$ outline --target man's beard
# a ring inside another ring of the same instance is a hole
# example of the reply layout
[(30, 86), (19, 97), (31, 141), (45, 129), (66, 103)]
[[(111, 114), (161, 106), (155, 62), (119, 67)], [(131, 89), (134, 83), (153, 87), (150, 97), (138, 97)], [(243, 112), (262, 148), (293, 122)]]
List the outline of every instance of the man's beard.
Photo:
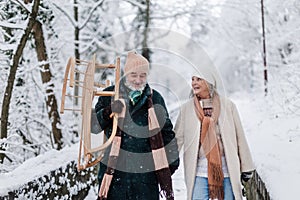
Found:
[(133, 87), (129, 82), (128, 83), (126, 79), (125, 84), (125, 86), (129, 88), (131, 90), (136, 91), (134, 90), (143, 91), (146, 85), (146, 83), (145, 83), (138, 88)]

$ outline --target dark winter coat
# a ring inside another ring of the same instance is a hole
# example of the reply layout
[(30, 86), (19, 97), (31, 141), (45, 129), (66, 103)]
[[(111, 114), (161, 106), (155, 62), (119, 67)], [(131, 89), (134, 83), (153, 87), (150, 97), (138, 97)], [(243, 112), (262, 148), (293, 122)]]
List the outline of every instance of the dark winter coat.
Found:
[[(154, 162), (152, 157), (149, 137), (148, 118), (147, 97), (152, 93), (148, 84), (147, 84), (138, 102), (133, 107), (128, 98), (129, 89), (128, 89), (121, 80), (120, 87), (120, 98), (125, 98), (126, 108), (126, 113), (124, 121), (124, 127), (122, 131), (121, 147), (117, 165), (117, 169), (114, 174), (111, 187), (114, 187), (114, 184), (141, 183), (145, 184), (158, 185), (154, 169)], [(159, 122), (167, 156), (171, 172), (172, 174), (179, 167), (179, 157), (176, 139), (173, 130), (173, 126), (171, 122), (162, 96), (154, 89), (152, 98), (157, 118)], [(112, 98), (110, 97), (100, 96), (95, 108), (100, 125), (103, 131), (104, 130), (107, 137), (111, 136), (112, 128), (112, 119), (105, 118), (105, 109), (111, 104)], [(98, 176), (99, 185), (100, 185), (105, 172), (110, 150), (110, 146), (106, 151), (104, 157), (101, 161)], [(104, 90), (107, 91), (113, 91), (115, 86), (110, 86)], [(157, 190), (158, 186), (153, 188)], [(155, 193), (158, 191), (152, 191)]]

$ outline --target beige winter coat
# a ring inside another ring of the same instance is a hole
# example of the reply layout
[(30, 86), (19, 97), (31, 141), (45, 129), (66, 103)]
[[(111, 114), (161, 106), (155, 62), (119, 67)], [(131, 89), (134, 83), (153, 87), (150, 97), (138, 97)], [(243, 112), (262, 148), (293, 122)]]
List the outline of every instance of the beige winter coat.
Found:
[[(221, 97), (221, 110), (219, 118), (220, 131), (223, 143), (228, 170), (234, 194), (236, 200), (242, 200), (242, 191), (240, 178), (241, 172), (251, 171), (254, 170), (254, 166), (246, 139), (244, 133), (237, 109), (234, 103), (228, 99)], [(182, 105), (175, 127), (175, 132), (179, 149), (183, 146), (183, 157), (185, 180), (187, 191), (187, 199), (190, 200), (192, 197), (193, 188), (196, 175), (197, 158), (198, 154), (200, 135), (200, 127), (201, 125), (195, 113), (193, 99), (190, 99), (189, 101)]]

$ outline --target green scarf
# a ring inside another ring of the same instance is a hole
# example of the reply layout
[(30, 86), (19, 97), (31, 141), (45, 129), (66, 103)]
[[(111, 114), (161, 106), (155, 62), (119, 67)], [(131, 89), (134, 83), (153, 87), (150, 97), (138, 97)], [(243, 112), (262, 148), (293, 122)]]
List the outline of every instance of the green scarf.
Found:
[(130, 91), (129, 94), (129, 98), (133, 106), (134, 105), (139, 101), (139, 100), (142, 94), (142, 91), (138, 90), (133, 90), (135, 91)]

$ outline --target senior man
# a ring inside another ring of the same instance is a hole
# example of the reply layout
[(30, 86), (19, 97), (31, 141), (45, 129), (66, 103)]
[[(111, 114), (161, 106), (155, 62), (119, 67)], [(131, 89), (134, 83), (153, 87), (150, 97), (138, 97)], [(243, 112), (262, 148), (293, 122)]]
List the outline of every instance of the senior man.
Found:
[[(169, 116), (163, 97), (155, 90), (151, 88), (147, 82), (147, 78), (149, 73), (149, 61), (141, 55), (131, 50), (127, 56), (124, 68), (124, 75), (119, 84), (119, 100), (114, 101), (112, 97), (107, 97), (103, 96), (99, 97), (95, 108), (100, 126), (108, 138), (111, 134), (113, 121), (112, 123), (111, 113), (118, 113), (119, 117), (117, 133), (110, 148), (107, 149), (103, 158), (100, 164), (98, 176), (99, 186), (99, 199), (116, 200), (159, 200), (160, 190), (165, 195), (166, 199), (170, 200), (174, 199), (171, 176), (179, 166), (179, 157), (178, 150), (172, 123)], [(114, 91), (114, 85), (105, 89), (104, 91)]]

